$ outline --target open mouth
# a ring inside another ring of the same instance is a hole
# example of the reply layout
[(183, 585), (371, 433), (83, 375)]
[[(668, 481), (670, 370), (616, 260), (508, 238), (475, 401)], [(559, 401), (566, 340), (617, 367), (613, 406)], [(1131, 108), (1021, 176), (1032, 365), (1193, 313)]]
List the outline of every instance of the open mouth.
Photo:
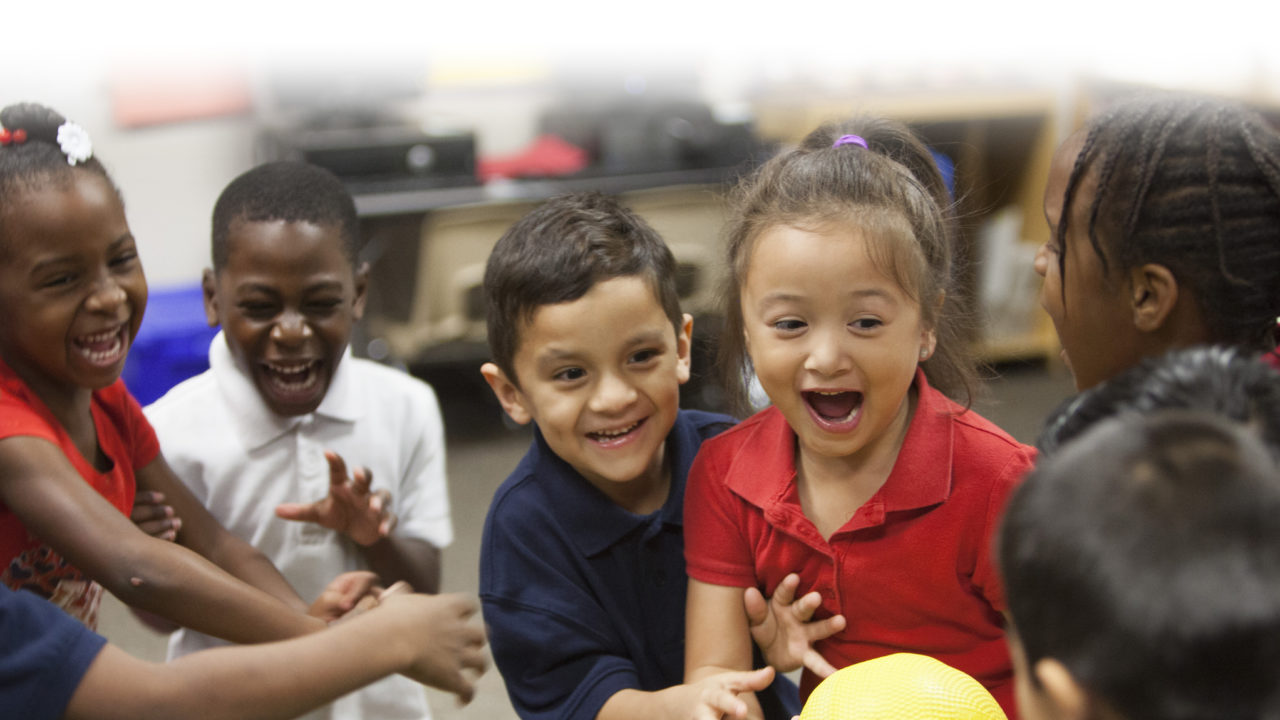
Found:
[(607, 448), (622, 445), (629, 441), (646, 422), (647, 417), (622, 428), (589, 432), (585, 434), (590, 440), (599, 445)]
[(322, 380), (321, 361), (317, 360), (295, 362), (263, 362), (261, 375), (270, 391), (282, 399), (294, 401), (307, 398), (319, 388)]
[(111, 366), (123, 359), (127, 351), (127, 343), (125, 335), (125, 326), (122, 325), (110, 330), (74, 338), (73, 344), (79, 354), (94, 366), (103, 367)]
[(862, 406), (863, 394), (855, 391), (804, 391), (802, 395), (812, 415), (819, 424), (832, 430), (842, 430), (856, 424)]

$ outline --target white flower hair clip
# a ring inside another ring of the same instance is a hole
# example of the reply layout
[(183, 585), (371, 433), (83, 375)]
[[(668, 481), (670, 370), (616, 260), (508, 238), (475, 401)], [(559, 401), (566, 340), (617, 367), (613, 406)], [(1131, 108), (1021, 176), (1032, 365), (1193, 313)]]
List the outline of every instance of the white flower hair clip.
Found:
[(57, 141), (62, 151), (67, 157), (68, 164), (74, 166), (79, 162), (84, 162), (92, 157), (92, 145), (87, 131), (76, 123), (66, 121), (57, 130)]

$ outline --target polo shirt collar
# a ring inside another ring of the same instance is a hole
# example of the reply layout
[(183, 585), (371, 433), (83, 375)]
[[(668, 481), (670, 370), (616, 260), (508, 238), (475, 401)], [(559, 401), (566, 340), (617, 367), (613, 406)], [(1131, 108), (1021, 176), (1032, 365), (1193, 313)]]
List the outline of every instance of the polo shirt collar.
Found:
[[(924, 508), (944, 502), (951, 492), (953, 431), (951, 409), (942, 396), (931, 389), (922, 371), (918, 370), (913, 384), (917, 391), (917, 405), (893, 470), (884, 485), (867, 503), (879, 505), (884, 513)], [(757, 437), (753, 439), (750, 472), (738, 467), (730, 474), (727, 483), (730, 489), (749, 502), (766, 511), (795, 494), (796, 465), (795, 460), (796, 436), (777, 407), (771, 407), (763, 411)]]
[(700, 443), (697, 428), (680, 413), (666, 440), (665, 457), (671, 471), (671, 484), (667, 500), (660, 509), (649, 515), (637, 515), (618, 506), (551, 450), (539, 430), (535, 426), (535, 444), (538, 455), (533, 467), (547, 468), (553, 471), (538, 476), (537, 482), (546, 484), (548, 497), (557, 505), (562, 523), (582, 554), (589, 557), (602, 553), (642, 526), (646, 526), (645, 535), (656, 534), (664, 526), (682, 527), (685, 480)]
[(211, 342), (209, 353), (210, 367), (222, 396), (231, 410), (229, 416), (242, 443), (247, 450), (255, 450), (265, 446), (302, 423), (310, 420), (322, 418), (347, 423), (354, 422), (364, 413), (357, 398), (352, 376), (350, 347), (346, 349), (323, 399), (314, 412), (303, 416), (281, 416), (272, 412), (263, 401), (246, 369), (241, 367), (232, 355), (221, 328)]

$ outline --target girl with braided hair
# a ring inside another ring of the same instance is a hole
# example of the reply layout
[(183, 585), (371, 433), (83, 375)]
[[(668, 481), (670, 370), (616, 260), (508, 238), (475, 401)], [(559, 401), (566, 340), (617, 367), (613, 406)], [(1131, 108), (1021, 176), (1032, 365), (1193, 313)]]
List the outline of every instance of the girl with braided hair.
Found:
[(1221, 100), (1163, 94), (1127, 101), (1093, 120), (1063, 143), (1054, 156), (1045, 193), (1045, 211), (1052, 237), (1037, 253), (1034, 270), (1044, 278), (1041, 302), (1053, 320), (1078, 389), (1089, 388), (1148, 357), (1179, 347), (1209, 343), (1227, 344), (1267, 355), (1275, 365), (1275, 322), (1280, 313), (1280, 136), (1259, 114)]

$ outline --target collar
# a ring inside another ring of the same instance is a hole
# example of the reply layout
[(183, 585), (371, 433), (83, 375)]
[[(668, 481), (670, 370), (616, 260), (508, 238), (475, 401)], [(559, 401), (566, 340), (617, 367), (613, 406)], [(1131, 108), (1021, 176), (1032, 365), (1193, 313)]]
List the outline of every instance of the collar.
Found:
[(347, 423), (355, 422), (363, 414), (352, 376), (350, 347), (346, 349), (322, 401), (314, 412), (304, 416), (281, 416), (272, 412), (262, 400), (247, 370), (239, 365), (232, 355), (221, 328), (211, 342), (209, 352), (210, 369), (227, 407), (232, 411), (228, 413), (237, 434), (245, 448), (250, 451), (260, 449), (299, 425), (322, 418)]
[[(922, 371), (918, 370), (913, 384), (917, 392), (917, 404), (902, 446), (889, 478), (863, 508), (868, 511), (867, 524), (881, 524), (885, 513), (919, 509), (943, 503), (949, 496), (952, 484), (953, 408), (943, 395), (930, 387)], [(741, 444), (752, 451), (738, 455), (728, 475), (727, 486), (745, 500), (767, 512), (785, 502), (798, 504), (795, 457), (796, 437), (779, 410), (769, 407), (741, 426), (754, 425), (753, 436)]]
[(667, 500), (660, 509), (649, 515), (636, 515), (616, 505), (549, 448), (539, 430), (535, 427), (534, 457), (530, 468), (539, 475), (535, 481), (544, 486), (547, 499), (556, 504), (559, 520), (584, 556), (591, 557), (600, 554), (643, 526), (646, 539), (660, 532), (663, 527), (682, 527), (685, 479), (701, 441), (700, 428), (688, 411), (681, 411), (665, 442), (665, 455), (671, 471), (671, 484)]

